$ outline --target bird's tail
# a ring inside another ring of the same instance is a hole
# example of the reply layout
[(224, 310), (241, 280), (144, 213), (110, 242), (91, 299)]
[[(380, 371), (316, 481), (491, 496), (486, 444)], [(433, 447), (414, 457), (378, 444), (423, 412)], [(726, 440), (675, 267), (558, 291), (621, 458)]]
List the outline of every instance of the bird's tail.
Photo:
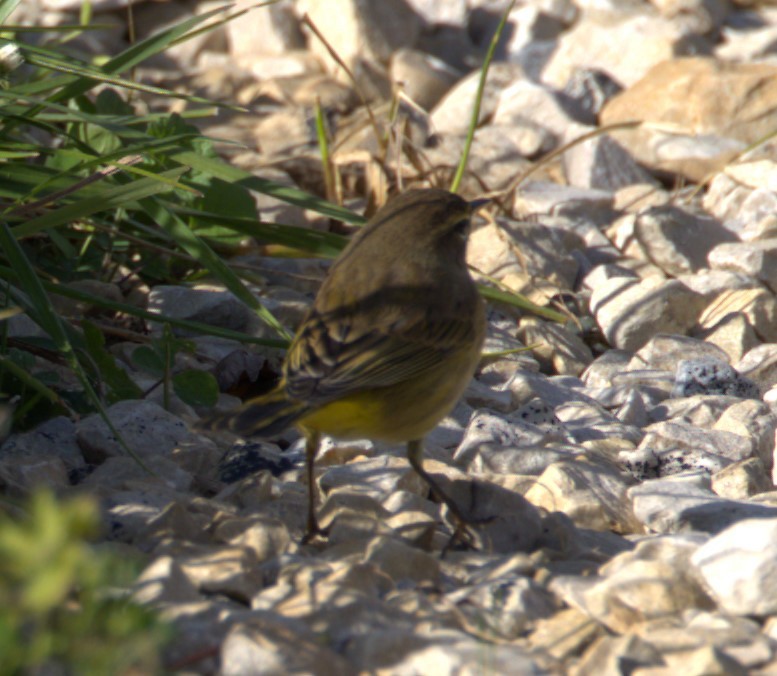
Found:
[(269, 393), (246, 400), (237, 410), (217, 414), (200, 422), (199, 428), (209, 430), (227, 430), (244, 437), (259, 436), (271, 436), (281, 432), (293, 424), (310, 410), (305, 403), (289, 400), (286, 395), (283, 387), (277, 387)]

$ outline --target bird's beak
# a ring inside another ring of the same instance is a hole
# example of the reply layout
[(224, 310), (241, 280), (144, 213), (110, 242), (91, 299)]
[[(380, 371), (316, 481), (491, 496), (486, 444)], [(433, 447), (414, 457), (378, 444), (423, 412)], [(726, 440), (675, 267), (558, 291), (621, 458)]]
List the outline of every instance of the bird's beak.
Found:
[(477, 199), (469, 202), (470, 213), (473, 214), (478, 210), (492, 201), (490, 198), (480, 198), (482, 199)]

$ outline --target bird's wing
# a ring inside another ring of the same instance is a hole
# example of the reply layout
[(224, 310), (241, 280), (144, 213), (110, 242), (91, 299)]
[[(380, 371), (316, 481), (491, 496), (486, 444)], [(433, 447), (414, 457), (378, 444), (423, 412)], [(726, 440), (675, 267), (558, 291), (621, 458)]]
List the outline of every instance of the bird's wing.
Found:
[(388, 386), (415, 378), (453, 352), (469, 349), (478, 341), (477, 330), (471, 317), (461, 318), (449, 317), (431, 320), (420, 318), (416, 321), (400, 320), (361, 326), (354, 323), (351, 317), (328, 318), (314, 312), (308, 317), (291, 346), (287, 356), (285, 372), (286, 391), (292, 399), (299, 399), (315, 404), (333, 400), (359, 391)]

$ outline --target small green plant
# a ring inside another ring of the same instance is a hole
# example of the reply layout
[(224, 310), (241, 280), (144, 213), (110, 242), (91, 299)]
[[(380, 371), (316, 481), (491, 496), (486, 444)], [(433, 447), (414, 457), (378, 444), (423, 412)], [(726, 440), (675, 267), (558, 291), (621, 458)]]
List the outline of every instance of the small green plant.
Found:
[(160, 649), (171, 636), (170, 628), (157, 619), (153, 612), (109, 591), (130, 583), (138, 568), (125, 558), (89, 543), (98, 530), (98, 511), (94, 500), (83, 496), (60, 502), (49, 492), (38, 492), (23, 506), (21, 518), (0, 513), (0, 662), (4, 674), (24, 674), (48, 667), (55, 673), (89, 675), (142, 673), (152, 674), (161, 672)]
[[(104, 406), (119, 400), (144, 396), (109, 350), (116, 338), (141, 343), (146, 340), (144, 321), (160, 321), (193, 334), (211, 334), (251, 343), (285, 346), (289, 335), (243, 282), (245, 272), (226, 263), (214, 250), (228, 250), (247, 237), (322, 256), (335, 257), (346, 240), (332, 234), (260, 221), (251, 191), (265, 192), (283, 200), (345, 220), (360, 221), (353, 213), (302, 191), (277, 184), (224, 163), (191, 121), (214, 114), (218, 104), (190, 95), (183, 113), (147, 112), (139, 103), (139, 94), (182, 98), (178, 93), (132, 80), (134, 67), (171, 46), (240, 15), (223, 8), (185, 20), (115, 55), (83, 60), (62, 48), (69, 38), (90, 29), (88, 11), (79, 26), (60, 27), (60, 40), (34, 46), (25, 42), (25, 31), (37, 30), (6, 23), (20, 0), (0, 0), (0, 396), (17, 401), (13, 416), (15, 428), (26, 429), (53, 415), (99, 412), (105, 417)], [(182, 284), (204, 274), (222, 284), (276, 330), (277, 338), (256, 338), (234, 331), (152, 314), (141, 306), (96, 293), (83, 282), (106, 285)], [(162, 359), (157, 372), (169, 394), (171, 388), (188, 403), (213, 403), (213, 389), (206, 376), (171, 373), (168, 356), (186, 347), (172, 342), (172, 333), (165, 344), (152, 347)], [(57, 296), (88, 310), (67, 314)], [(24, 318), (29, 332), (9, 331), (10, 324)]]
[(194, 342), (174, 337), (169, 324), (164, 324), (162, 337), (152, 340), (151, 344), (136, 348), (131, 358), (135, 366), (159, 379), (163, 387), (163, 400), (165, 409), (169, 409), (171, 389), (184, 402), (193, 406), (214, 406), (218, 397), (218, 385), (213, 375), (202, 370), (190, 369), (174, 372), (175, 358), (176, 354), (182, 352), (195, 352)]

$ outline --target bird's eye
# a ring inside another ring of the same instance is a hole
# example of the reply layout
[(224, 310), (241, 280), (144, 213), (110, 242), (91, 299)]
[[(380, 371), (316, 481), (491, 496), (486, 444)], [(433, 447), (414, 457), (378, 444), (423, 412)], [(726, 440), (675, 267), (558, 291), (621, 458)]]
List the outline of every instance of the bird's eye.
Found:
[(470, 220), (468, 217), (456, 221), (451, 229), (452, 232), (464, 238), (468, 236), (470, 228)]

